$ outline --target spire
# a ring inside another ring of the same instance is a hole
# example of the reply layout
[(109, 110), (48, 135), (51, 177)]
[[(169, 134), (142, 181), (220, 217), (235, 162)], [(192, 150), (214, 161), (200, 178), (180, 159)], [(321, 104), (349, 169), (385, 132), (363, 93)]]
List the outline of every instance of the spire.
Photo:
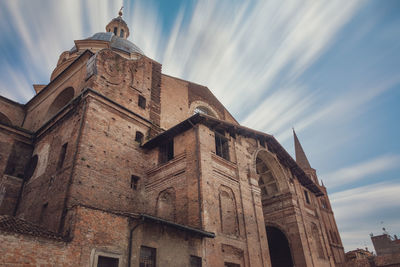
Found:
[(295, 151), (296, 161), (299, 166), (304, 170), (312, 169), (308, 160), (301, 145), (295, 132), (294, 127), (293, 129), (294, 141)]

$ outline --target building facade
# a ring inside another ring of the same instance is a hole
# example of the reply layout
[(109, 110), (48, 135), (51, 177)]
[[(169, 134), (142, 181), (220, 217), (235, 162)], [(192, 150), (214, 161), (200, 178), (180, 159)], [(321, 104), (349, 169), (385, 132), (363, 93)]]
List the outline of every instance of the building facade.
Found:
[(344, 251), (325, 187), (319, 183), (315, 170), (311, 167), (295, 133), (296, 161), (291, 157), (273, 136), (241, 126), (211, 92), (207, 87), (163, 74), (161, 64), (145, 56), (139, 48), (127, 39), (131, 33), (121, 14), (106, 26), (106, 32), (97, 33), (87, 39), (76, 40), (73, 48), (62, 53), (48, 85), (34, 85), (36, 95), (25, 104), (20, 104), (0, 96), (0, 215), (0, 265), (8, 266), (147, 266), (345, 266)]

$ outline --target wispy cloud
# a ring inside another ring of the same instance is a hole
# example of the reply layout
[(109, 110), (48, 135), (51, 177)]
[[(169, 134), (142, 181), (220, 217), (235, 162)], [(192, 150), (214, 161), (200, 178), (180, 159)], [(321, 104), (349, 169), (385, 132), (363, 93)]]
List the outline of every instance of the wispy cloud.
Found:
[[(169, 41), (168, 48), (163, 58), (164, 70), (170, 74), (196, 81), (203, 84), (207, 84), (234, 113), (265, 107), (266, 102), (261, 101), (277, 80), (290, 82), (304, 72), (329, 46), (338, 31), (351, 17), (359, 5), (360, 1), (352, 1), (342, 2), (330, 1), (316, 2), (304, 5), (302, 2), (260, 1), (250, 7), (248, 2), (239, 3), (230, 1), (209, 2), (199, 1), (195, 7), (190, 22), (185, 24), (179, 16), (174, 27), (174, 32)], [(304, 99), (301, 95), (298, 100)]]
[(351, 250), (366, 244), (371, 247), (369, 236), (370, 232), (379, 233), (382, 226), (380, 221), (385, 221), (385, 226), (394, 231), (400, 231), (400, 223), (393, 212), (398, 211), (400, 200), (400, 183), (398, 182), (384, 182), (355, 188), (332, 194), (330, 197), (332, 205), (335, 211), (335, 215), (346, 250)]
[(356, 165), (346, 167), (333, 172), (322, 175), (321, 176), (330, 189), (338, 187), (343, 185), (350, 184), (368, 177), (378, 174), (382, 174), (386, 171), (391, 170), (396, 168), (400, 168), (400, 155), (383, 155), (372, 159), (355, 164)]

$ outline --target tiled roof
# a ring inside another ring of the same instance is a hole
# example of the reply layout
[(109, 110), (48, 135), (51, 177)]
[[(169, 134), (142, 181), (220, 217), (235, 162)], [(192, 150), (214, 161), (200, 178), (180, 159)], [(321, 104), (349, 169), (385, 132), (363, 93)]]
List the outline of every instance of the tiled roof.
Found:
[(0, 232), (8, 232), (34, 236), (52, 239), (62, 241), (63, 237), (59, 234), (45, 229), (45, 228), (19, 218), (7, 215), (0, 215)]

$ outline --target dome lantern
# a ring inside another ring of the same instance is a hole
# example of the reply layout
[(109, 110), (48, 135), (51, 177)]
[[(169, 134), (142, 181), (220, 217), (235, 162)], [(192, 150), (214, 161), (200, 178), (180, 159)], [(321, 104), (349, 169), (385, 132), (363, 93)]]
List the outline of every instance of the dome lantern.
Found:
[(120, 8), (118, 17), (117, 17), (113, 19), (107, 24), (106, 28), (106, 32), (113, 32), (115, 36), (125, 39), (127, 39), (129, 35), (129, 29), (127, 24), (122, 18), (123, 13), (122, 12), (123, 7)]

